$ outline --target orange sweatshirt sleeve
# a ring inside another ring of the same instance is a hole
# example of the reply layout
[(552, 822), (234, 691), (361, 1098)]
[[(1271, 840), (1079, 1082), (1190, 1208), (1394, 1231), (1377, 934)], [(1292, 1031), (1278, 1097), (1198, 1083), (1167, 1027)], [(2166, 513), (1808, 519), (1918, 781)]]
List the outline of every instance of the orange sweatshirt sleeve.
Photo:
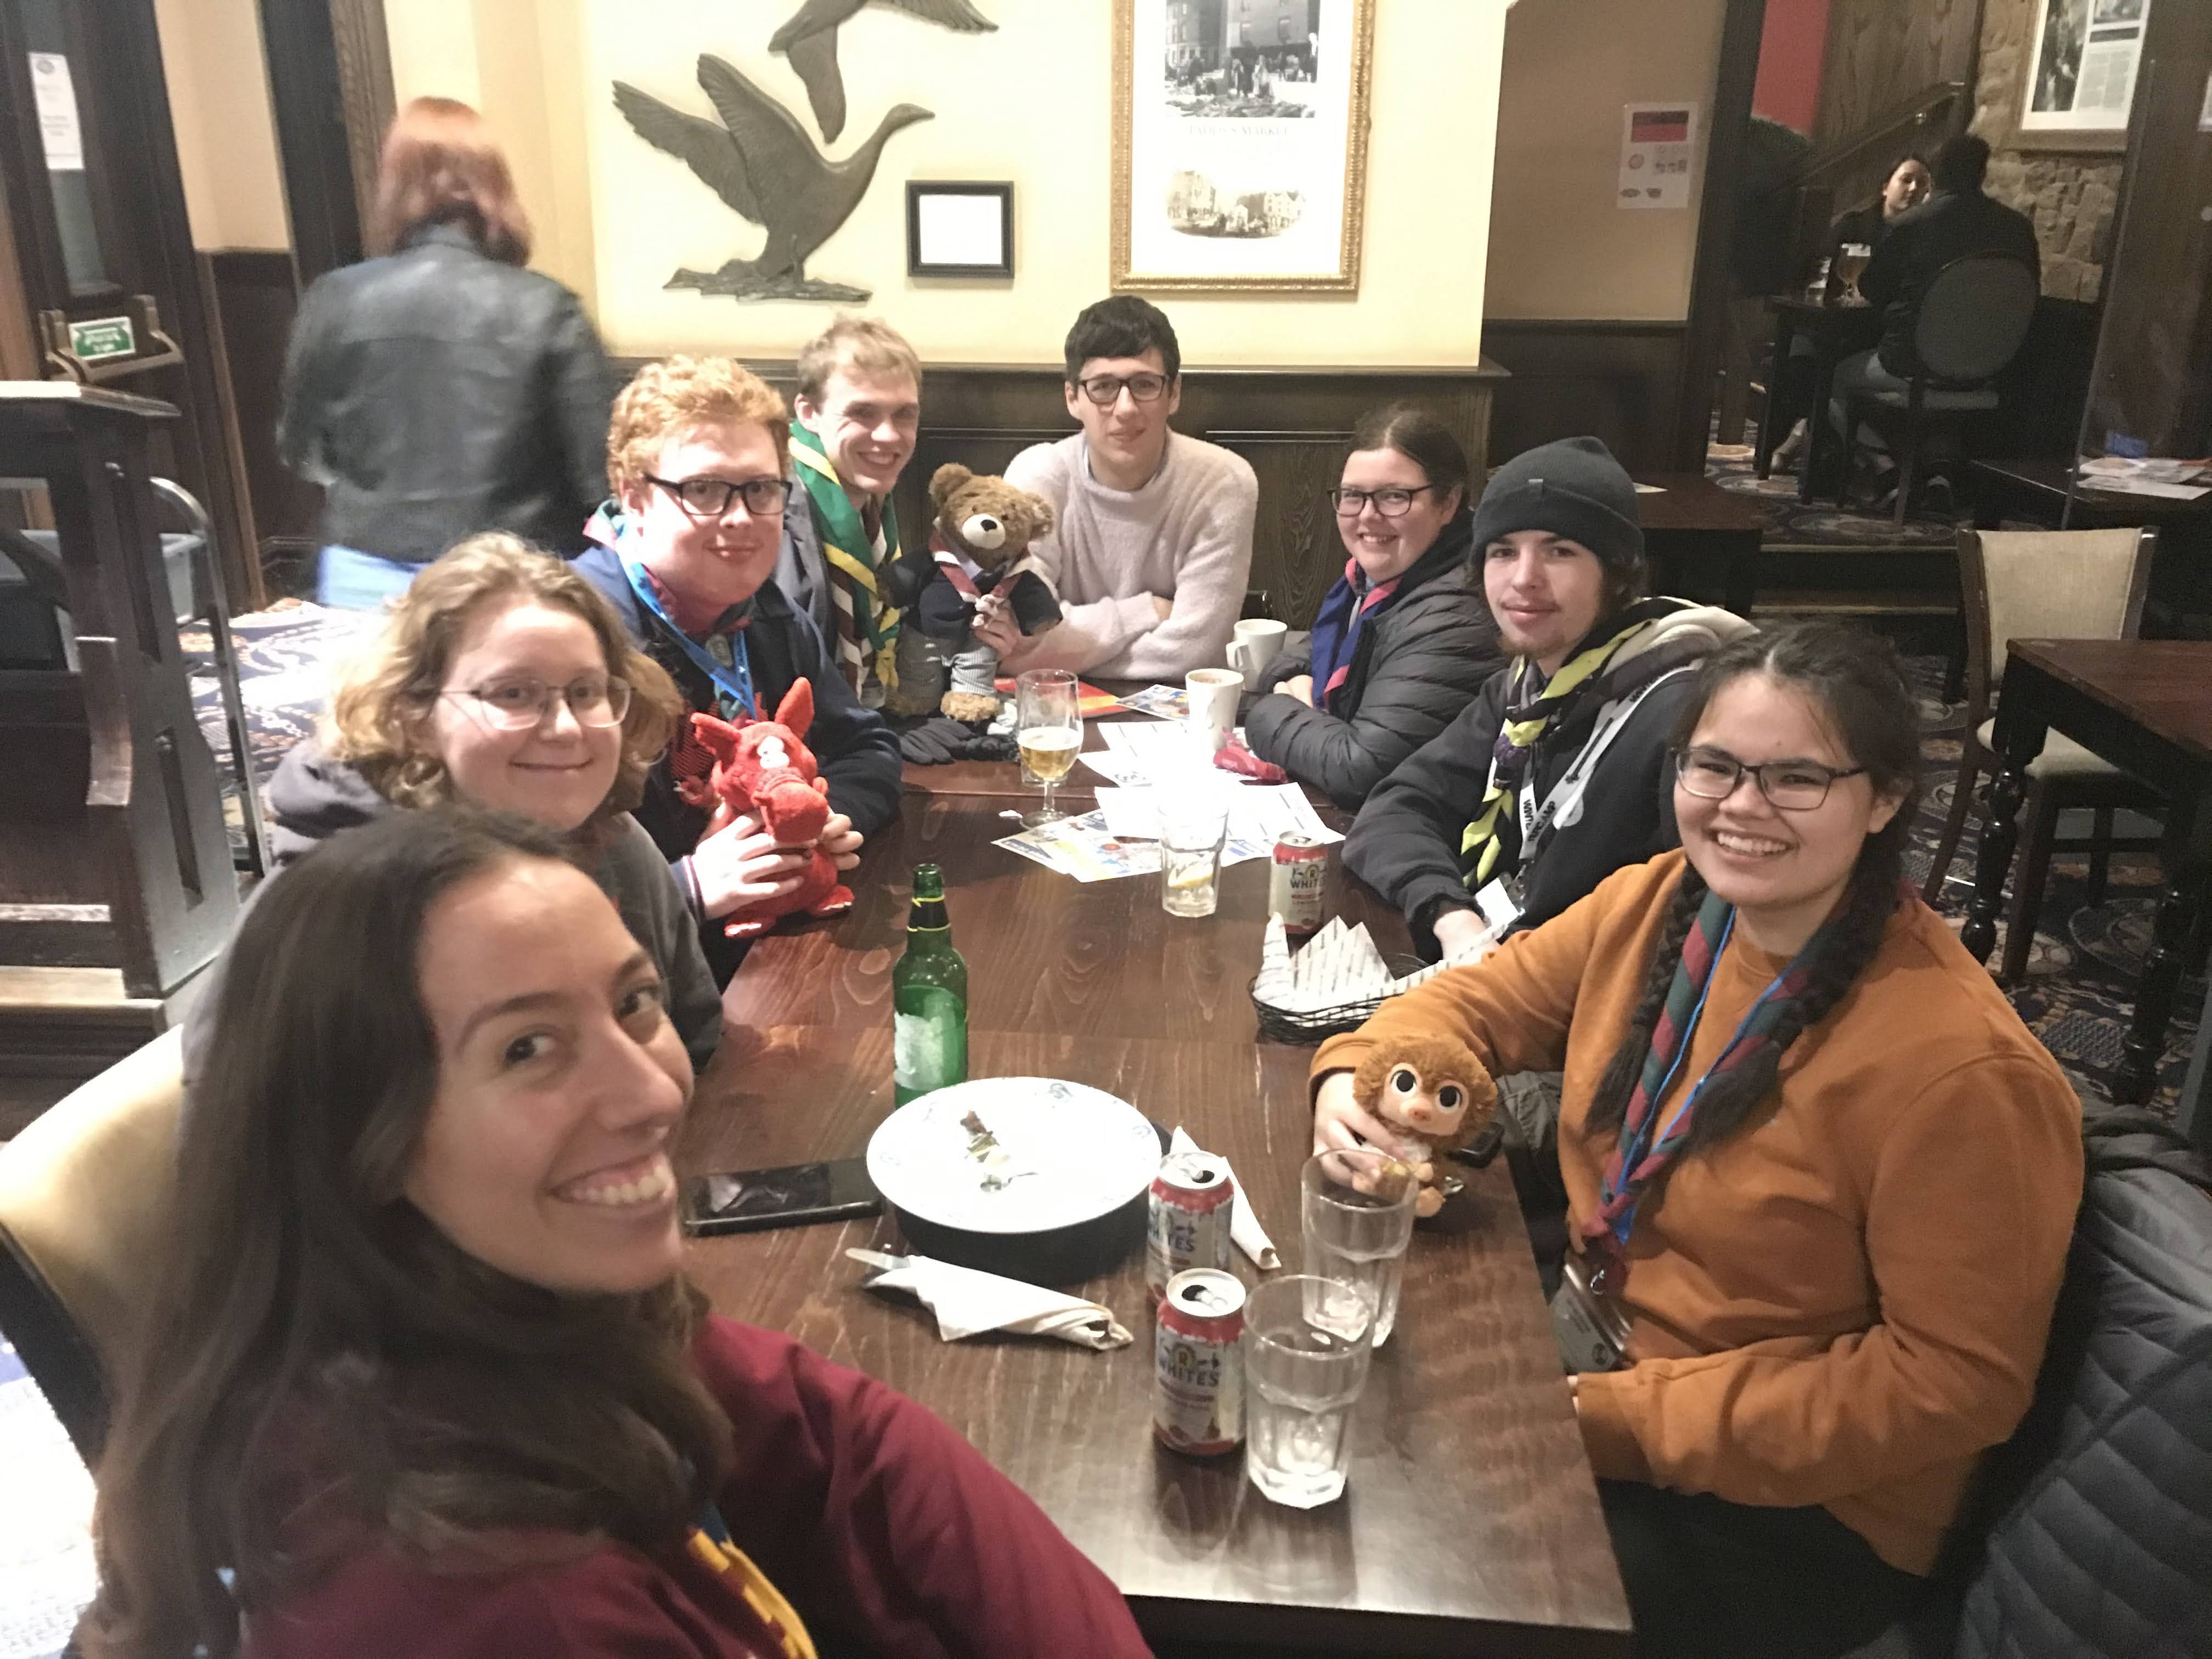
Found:
[(1832, 1501), (1944, 1461), (1968, 1456), (2008, 1437), (2030, 1401), (2066, 1256), (2082, 1179), (2079, 1104), (2055, 1068), (2021, 1054), (1972, 1057), (1927, 1084), (1883, 1133), (1868, 1198), (1865, 1247), (1881, 1311), (1873, 1328), (1832, 1339), (1790, 1336), (1698, 1358), (1647, 1360), (1621, 1372), (1583, 1375), (1577, 1387), (1582, 1429), (1595, 1472), (1753, 1504), (1801, 1505)]

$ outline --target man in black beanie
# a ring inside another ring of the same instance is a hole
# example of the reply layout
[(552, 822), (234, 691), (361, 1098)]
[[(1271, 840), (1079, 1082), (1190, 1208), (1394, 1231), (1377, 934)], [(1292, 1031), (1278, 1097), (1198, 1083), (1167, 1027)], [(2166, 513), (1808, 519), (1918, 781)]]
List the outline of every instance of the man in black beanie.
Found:
[(1611, 872), (1676, 845), (1668, 738), (1676, 714), (1691, 692), (1691, 667), (1720, 644), (1753, 630), (1733, 612), (1646, 596), (1644, 544), (1633, 483), (1600, 440), (1583, 436), (1547, 444), (1510, 460), (1493, 475), (1474, 514), (1474, 560), (1510, 659), (1455, 720), (1376, 787), (1358, 814), (1344, 848), (1346, 866), (1401, 908), (1424, 953), (1468, 958), (1485, 952), (1511, 932), (1543, 922), (1585, 895)]

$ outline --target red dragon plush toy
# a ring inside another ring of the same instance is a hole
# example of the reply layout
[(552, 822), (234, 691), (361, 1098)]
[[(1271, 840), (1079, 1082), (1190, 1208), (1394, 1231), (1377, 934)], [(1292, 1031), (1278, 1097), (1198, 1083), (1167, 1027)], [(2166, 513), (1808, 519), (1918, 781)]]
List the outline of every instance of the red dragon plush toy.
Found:
[(819, 918), (851, 908), (855, 896), (839, 882), (834, 862), (816, 845), (830, 814), (815, 757), (802, 739), (815, 714), (811, 684), (802, 678), (793, 683), (779, 704), (774, 719), (732, 725), (703, 712), (691, 715), (696, 739), (715, 758), (711, 779), (690, 781), (685, 792), (698, 805), (717, 798), (738, 812), (756, 816), (781, 849), (812, 851), (810, 863), (793, 892), (750, 907), (731, 921), (724, 930), (730, 938), (750, 939), (765, 933), (784, 915), (799, 912)]

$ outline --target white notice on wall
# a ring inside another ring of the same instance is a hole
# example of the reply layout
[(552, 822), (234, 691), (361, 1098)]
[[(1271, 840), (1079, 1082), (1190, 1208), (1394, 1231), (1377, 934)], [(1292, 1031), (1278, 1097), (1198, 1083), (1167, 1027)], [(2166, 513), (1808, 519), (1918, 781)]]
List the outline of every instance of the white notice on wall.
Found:
[(924, 191), (919, 201), (917, 216), (920, 262), (925, 265), (997, 266), (1005, 264), (1003, 206), (1000, 197)]
[(1624, 106), (1624, 123), (1617, 204), (1623, 209), (1687, 209), (1697, 106), (1692, 103), (1632, 103)]
[(49, 172), (82, 171), (84, 167), (82, 141), (77, 106), (67, 58), (61, 53), (30, 52), (28, 56), (37, 116), (40, 125), (46, 163)]

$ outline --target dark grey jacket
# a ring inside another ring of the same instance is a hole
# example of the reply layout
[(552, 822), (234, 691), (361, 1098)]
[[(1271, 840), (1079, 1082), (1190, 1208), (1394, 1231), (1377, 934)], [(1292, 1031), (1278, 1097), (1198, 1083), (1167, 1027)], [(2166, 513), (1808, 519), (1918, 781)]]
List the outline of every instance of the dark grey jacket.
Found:
[(614, 379), (594, 330), (574, 295), (551, 278), (489, 258), (461, 227), (435, 224), (416, 233), (399, 252), (327, 273), (309, 289), (292, 330), (278, 432), (279, 453), (289, 468), (326, 489), (320, 539), (399, 562), (425, 562), (469, 533), (506, 529), (558, 553), (580, 549), (586, 520), (606, 493), (605, 459)]
[(2039, 252), (2033, 224), (2023, 214), (1978, 191), (1939, 193), (1892, 221), (1861, 278), (1860, 290), (1869, 303), (1883, 310), (1883, 337), (1877, 354), (1883, 367), (1894, 375), (1909, 378), (1918, 366), (1913, 340), (1921, 299), (1936, 275), (1951, 262), (1977, 252), (2003, 252), (2039, 270)]
[[(696, 1072), (703, 1070), (719, 1044), (722, 1024), (720, 998), (692, 921), (666, 863), (637, 820), (624, 814), (592, 875), (614, 903), (632, 935), (652, 955), (665, 982), (669, 1015), (690, 1054)], [(312, 738), (287, 752), (267, 787), (274, 881), (286, 867), (334, 835), (398, 810), (375, 792), (350, 764), (327, 757)], [(188, 1085), (198, 1073), (227, 959), (221, 957), (207, 971), (207, 981), (188, 1014), (183, 1039), (185, 1078)]]
[[(1445, 908), (1475, 908), (1460, 857), (1465, 830), (1481, 811), (1494, 743), (1502, 723), (1510, 670), (1500, 669), (1455, 720), (1378, 785), (1356, 818), (1344, 847), (1345, 866), (1403, 910), (1419, 950), (1434, 956), (1433, 920)], [(1538, 926), (1584, 896), (1615, 869), (1653, 857), (1677, 843), (1668, 744), (1675, 718), (1692, 690), (1692, 676), (1681, 675), (1656, 688), (1638, 708), (1605, 751), (1590, 779), (1582, 812), (1571, 823), (1563, 818), (1533, 860), (1523, 862), (1517, 821), (1509, 813), (1501, 826), (1504, 855), (1499, 868), (1517, 871), (1523, 887), (1522, 927)], [(1537, 741), (1530, 775), (1540, 802), (1588, 744), (1602, 707), (1666, 670), (1695, 661), (1723, 642), (1753, 630), (1734, 613), (1676, 601), (1646, 602), (1678, 606), (1620, 649), (1605, 673), (1567, 704)]]
[(1346, 683), (1341, 717), (1272, 690), (1276, 685), (1311, 671), (1310, 650), (1283, 653), (1262, 674), (1260, 696), (1244, 717), (1251, 750), (1347, 808), (1357, 809), (1385, 777), (1455, 718), (1505, 660), (1484, 593), (1466, 582), (1471, 521), (1464, 513), (1447, 526), (1437, 542), (1406, 574), (1407, 588), (1362, 632)]

